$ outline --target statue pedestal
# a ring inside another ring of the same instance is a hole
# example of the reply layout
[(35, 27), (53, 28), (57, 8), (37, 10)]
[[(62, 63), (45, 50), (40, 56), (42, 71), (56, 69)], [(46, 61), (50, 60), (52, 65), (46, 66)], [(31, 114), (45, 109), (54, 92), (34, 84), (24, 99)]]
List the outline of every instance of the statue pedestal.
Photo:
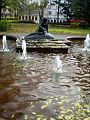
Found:
[[(28, 40), (26, 44), (27, 46), (26, 45), (27, 49), (28, 52), (32, 52), (47, 53), (68, 53), (69, 46), (71, 45), (71, 42), (67, 40), (63, 41), (65, 40), (54, 40), (56, 39), (52, 40), (46, 40), (48, 39), (42, 40), (43, 39), (39, 40), (29, 40), (31, 41)], [(17, 52), (22, 51), (22, 48), (20, 42), (17, 42), (16, 45), (16, 50)]]

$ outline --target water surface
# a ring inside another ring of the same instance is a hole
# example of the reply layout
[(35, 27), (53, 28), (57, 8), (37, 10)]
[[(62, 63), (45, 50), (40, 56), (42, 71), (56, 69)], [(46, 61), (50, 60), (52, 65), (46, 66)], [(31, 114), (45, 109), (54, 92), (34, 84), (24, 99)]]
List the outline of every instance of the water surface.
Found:
[[(33, 120), (35, 120), (35, 116), (33, 112), (44, 113), (44, 117), (45, 115), (48, 120), (52, 115), (55, 118), (57, 115), (57, 111), (56, 113), (51, 110), (55, 108), (55, 106), (56, 105), (52, 104), (44, 110), (40, 110), (40, 106), (47, 100), (52, 97), (56, 97), (67, 96), (71, 103), (72, 102), (82, 99), (82, 96), (86, 96), (84, 101), (88, 102), (90, 101), (89, 96), (90, 98), (90, 53), (88, 53), (84, 51), (82, 51), (83, 46), (83, 42), (79, 42), (79, 41), (72, 42), (72, 44), (69, 50), (68, 54), (61, 54), (63, 53), (56, 54), (52, 53), (48, 54), (38, 53), (28, 53), (29, 59), (25, 60), (23, 60), (19, 59), (21, 55), (20, 54), (15, 52), (15, 43), (11, 41), (8, 40), (8, 46), (10, 50), (9, 52), (0, 52), (0, 117), (1, 119), (12, 120), (24, 120), (24, 118), (26, 114), (31, 118), (28, 119)], [(63, 73), (55, 73), (53, 70), (53, 63), (56, 56), (57, 55), (58, 55), (62, 61), (62, 65)], [(2, 49), (2, 43), (0, 40), (0, 49)], [(32, 102), (35, 102), (33, 107)]]

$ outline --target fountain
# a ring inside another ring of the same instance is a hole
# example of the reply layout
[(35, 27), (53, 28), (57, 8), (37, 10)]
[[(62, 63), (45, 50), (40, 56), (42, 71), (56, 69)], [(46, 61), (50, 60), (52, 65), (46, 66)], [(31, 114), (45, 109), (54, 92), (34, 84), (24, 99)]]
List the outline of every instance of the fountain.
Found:
[[(67, 40), (63, 40), (58, 38), (54, 39), (54, 36), (52, 34), (48, 33), (48, 22), (46, 18), (43, 18), (43, 19), (40, 25), (39, 26), (39, 27), (36, 31), (36, 32), (30, 34), (23, 37), (24, 40), (25, 38), (27, 51), (31, 52), (35, 52), (50, 53), (58, 53), (60, 52), (64, 53), (68, 53), (69, 46), (71, 45), (71, 41)], [(19, 38), (16, 42), (16, 49), (17, 53), (18, 51), (22, 51), (22, 42)]]
[[(26, 41), (23, 39), (19, 39), (21, 40), (20, 44), (18, 43), (23, 51), (22, 54), (21, 58), (26, 60), (25, 61), (16, 61), (15, 56), (16, 55), (17, 55), (15, 51), (13, 51), (9, 54), (6, 54), (0, 53), (0, 85), (1, 83), (0, 90), (0, 120), (5, 119), (9, 120), (14, 119), (20, 120), (25, 119), (37, 119), (41, 116), (42, 117), (41, 119), (45, 118), (46, 119), (58, 119), (58, 113), (62, 112), (60, 115), (65, 115), (66, 119), (68, 110), (71, 109), (70, 115), (76, 113), (75, 109), (71, 107), (73, 106), (71, 105), (76, 105), (76, 111), (79, 104), (78, 101), (82, 99), (81, 104), (85, 103), (85, 105), (84, 110), (80, 104), (80, 107), (82, 111), (84, 111), (86, 107), (86, 103), (90, 103), (90, 102), (88, 102), (90, 98), (90, 54), (89, 57), (85, 51), (83, 55), (83, 52), (79, 51), (82, 47), (83, 43), (79, 40), (80, 44), (77, 42), (72, 41), (72, 47), (69, 53), (65, 54), (58, 52), (57, 54), (48, 52), (50, 53), (47, 54), (34, 52), (35, 53), (28, 53), (30, 56), (30, 60), (27, 61)], [(89, 104), (87, 107), (88, 111), (86, 112), (87, 116), (85, 117), (89, 117)], [(52, 70), (52, 66), (51, 61), (54, 61), (53, 67), (54, 73)], [(8, 45), (8, 46), (13, 44), (12, 43), (12, 39)], [(52, 42), (48, 45), (50, 46), (53, 41), (49, 41)], [(66, 114), (62, 114), (65, 110)], [(56, 44), (56, 40), (54, 41), (56, 45), (59, 43)], [(76, 49), (80, 48), (78, 51)], [(67, 98), (65, 100), (65, 97), (69, 97)], [(63, 100), (67, 102), (64, 103)], [(50, 100), (51, 101), (46, 101), (46, 100)], [(44, 44), (46, 45), (46, 41)], [(32, 55), (33, 59), (31, 59)], [(34, 46), (35, 42), (33, 45)], [(66, 106), (61, 106), (64, 105)], [(82, 115), (85, 113), (81, 114)], [(75, 103), (76, 100), (76, 104)]]
[(89, 34), (87, 34), (86, 39), (84, 41), (84, 51), (90, 51), (90, 39)]
[(7, 42), (6, 35), (4, 35), (2, 40), (3, 46), (2, 51), (5, 52), (9, 51), (7, 44)]
[(53, 68), (54, 72), (60, 73), (64, 72), (62, 70), (62, 62), (59, 56), (56, 56), (55, 61), (54, 59), (54, 64)]

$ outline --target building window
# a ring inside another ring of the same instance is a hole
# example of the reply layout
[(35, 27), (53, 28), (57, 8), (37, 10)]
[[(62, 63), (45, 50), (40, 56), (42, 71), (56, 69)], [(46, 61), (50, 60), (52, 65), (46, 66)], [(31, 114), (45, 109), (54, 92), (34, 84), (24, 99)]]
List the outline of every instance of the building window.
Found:
[(32, 16), (32, 20), (34, 20), (34, 16)]
[(24, 20), (24, 16), (22, 16), (22, 20)]
[(26, 19), (27, 21), (27, 17), (26, 15)]
[(35, 20), (37, 20), (37, 16), (35, 16)]
[(51, 20), (51, 23), (53, 23), (53, 20)]
[(31, 16), (29, 16), (29, 20), (31, 20)]
[(56, 20), (54, 18), (54, 23), (56, 23)]
[(51, 11), (49, 11), (48, 14), (51, 15)]

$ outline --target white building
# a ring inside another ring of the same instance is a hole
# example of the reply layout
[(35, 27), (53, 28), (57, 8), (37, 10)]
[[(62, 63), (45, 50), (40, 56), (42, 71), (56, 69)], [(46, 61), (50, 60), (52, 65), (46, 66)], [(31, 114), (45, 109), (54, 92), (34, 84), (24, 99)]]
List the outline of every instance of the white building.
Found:
[[(58, 20), (58, 22), (62, 22), (67, 19), (64, 17), (65, 16), (60, 14), (60, 11), (62, 8), (59, 8), (59, 17), (58, 17), (57, 13), (58, 14), (58, 4), (56, 4), (55, 2), (53, 2), (54, 0), (48, 0), (48, 3), (47, 5), (46, 8), (44, 8), (44, 17), (47, 17), (48, 18), (49, 22), (54, 23), (57, 22), (57, 20)], [(62, 0), (62, 2), (65, 0)], [(59, 19), (58, 19), (59, 18)]]
[(20, 22), (25, 21), (29, 21), (33, 23), (33, 22), (38, 23), (39, 23), (39, 15), (37, 10), (33, 10), (30, 14), (26, 13), (22, 16), (19, 16), (19, 21), (22, 21)]

